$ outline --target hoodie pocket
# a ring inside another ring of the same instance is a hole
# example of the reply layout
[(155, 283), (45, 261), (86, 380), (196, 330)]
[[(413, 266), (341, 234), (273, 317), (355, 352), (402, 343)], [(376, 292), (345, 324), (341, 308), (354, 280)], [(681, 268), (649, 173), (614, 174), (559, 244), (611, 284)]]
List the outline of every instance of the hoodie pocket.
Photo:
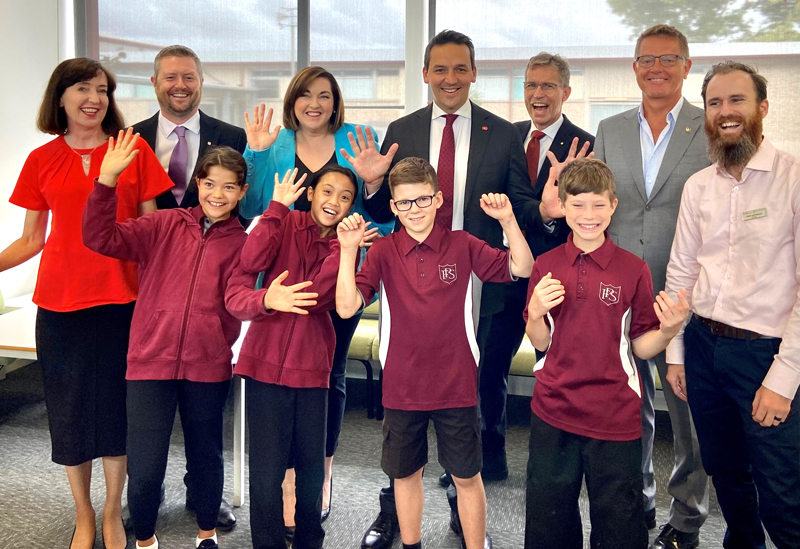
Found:
[(165, 311), (155, 311), (138, 341), (134, 358), (143, 361), (152, 361), (175, 360), (177, 356), (178, 348), (180, 341), (180, 333), (182, 325), (182, 316), (181, 312)]
[(214, 362), (223, 357), (226, 352), (230, 354), (231, 349), (225, 338), (219, 316), (215, 314), (207, 314), (194, 312), (190, 314), (184, 346), (183, 358), (188, 361), (195, 362)]

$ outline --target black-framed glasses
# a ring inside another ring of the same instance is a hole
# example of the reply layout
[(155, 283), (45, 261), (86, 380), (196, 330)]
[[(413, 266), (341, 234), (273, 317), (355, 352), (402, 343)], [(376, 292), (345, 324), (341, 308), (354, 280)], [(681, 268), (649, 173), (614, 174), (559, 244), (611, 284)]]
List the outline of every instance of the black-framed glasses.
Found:
[(413, 200), (404, 200), (394, 201), (395, 208), (399, 211), (409, 211), (414, 203), (420, 208), (424, 208), (429, 207), (432, 203), (435, 195), (430, 195), (428, 196), (422, 196), (417, 198)]
[(525, 90), (535, 91), (539, 87), (541, 87), (543, 92), (547, 93), (555, 91), (559, 86), (558, 84), (550, 82), (542, 82), (526, 81), (523, 83)]
[(646, 55), (637, 57), (636, 61), (639, 66), (643, 68), (647, 68), (651, 67), (655, 64), (655, 60), (658, 59), (663, 67), (670, 67), (675, 65), (679, 59), (686, 61), (684, 56), (673, 54), (666, 54), (658, 56)]

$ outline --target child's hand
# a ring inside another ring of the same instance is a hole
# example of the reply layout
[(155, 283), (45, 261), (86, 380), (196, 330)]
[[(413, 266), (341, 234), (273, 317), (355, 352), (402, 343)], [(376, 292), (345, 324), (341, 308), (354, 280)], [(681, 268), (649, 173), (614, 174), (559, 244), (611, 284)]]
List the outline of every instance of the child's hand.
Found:
[(313, 284), (311, 281), (306, 281), (290, 286), (285, 286), (281, 284), (289, 275), (289, 271), (285, 271), (276, 277), (272, 282), (266, 292), (263, 303), (266, 310), (273, 310), (294, 313), (302, 315), (307, 315), (308, 311), (299, 307), (307, 307), (317, 305), (316, 299), (319, 294), (312, 292), (300, 292), (304, 289)]
[(359, 213), (354, 213), (341, 221), (337, 227), (337, 236), (342, 250), (347, 249), (357, 249), (365, 237), (366, 227), (369, 223), (365, 221)]
[(547, 156), (550, 161), (551, 166), (548, 179), (543, 190), (541, 202), (542, 207), (547, 215), (552, 219), (562, 218), (563, 214), (560, 208), (560, 201), (558, 197), (558, 190), (556, 182), (564, 168), (575, 160), (583, 158), (594, 158), (594, 152), (586, 154), (590, 145), (588, 140), (578, 152), (577, 147), (580, 138), (575, 137), (571, 145), (567, 156), (563, 162), (559, 162), (552, 151), (547, 150)]
[(365, 231), (365, 232), (359, 245), (359, 247), (364, 248), (369, 248), (381, 235), (378, 233), (379, 229), (378, 227), (374, 227)]
[(559, 280), (552, 278), (552, 274), (549, 271), (534, 287), (528, 307), (528, 312), (529, 318), (539, 318), (543, 317), (552, 309), (564, 301), (565, 293), (564, 287)]
[(280, 131), (280, 126), (276, 126), (271, 133), (269, 129), (273, 114), (273, 109), (271, 108), (267, 111), (265, 117), (265, 104), (261, 102), (260, 106), (254, 107), (253, 123), (251, 125), (247, 112), (244, 113), (246, 137), (249, 148), (253, 151), (261, 151), (269, 149), (275, 143)]
[(115, 144), (113, 136), (109, 138), (108, 149), (103, 159), (100, 170), (98, 181), (103, 184), (110, 187), (114, 187), (119, 176), (132, 162), (138, 154), (139, 150), (135, 148), (139, 137), (138, 133), (134, 135), (130, 126), (125, 133), (121, 129)]
[(660, 322), (660, 328), (662, 332), (670, 338), (676, 335), (686, 318), (690, 308), (686, 295), (685, 289), (681, 289), (678, 293), (678, 303), (675, 303), (663, 290), (656, 297), (656, 302), (653, 307)]
[(277, 201), (289, 208), (306, 190), (302, 186), (306, 178), (306, 173), (295, 183), (294, 181), (298, 171), (296, 167), (293, 171), (288, 169), (281, 182), (277, 173), (275, 175), (275, 183), (273, 193), (273, 200)]
[(481, 195), (480, 206), (484, 212), (491, 217), (500, 221), (511, 219), (514, 215), (510, 201), (505, 194), (493, 193), (490, 193)]

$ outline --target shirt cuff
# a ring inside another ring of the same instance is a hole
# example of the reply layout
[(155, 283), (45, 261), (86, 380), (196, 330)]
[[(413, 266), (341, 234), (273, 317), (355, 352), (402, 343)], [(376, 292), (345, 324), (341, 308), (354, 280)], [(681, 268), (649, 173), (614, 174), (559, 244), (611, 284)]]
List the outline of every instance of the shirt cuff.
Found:
[(555, 232), (556, 228), (556, 223), (558, 222), (554, 219), (548, 222), (543, 222), (543, 226), (546, 231), (551, 234)]
[(797, 392), (800, 382), (800, 373), (782, 360), (778, 355), (774, 361), (763, 381), (762, 385), (768, 389), (792, 401)]
[(685, 349), (683, 335), (683, 328), (671, 341), (667, 346), (665, 358), (667, 364), (678, 364), (682, 365), (685, 364)]

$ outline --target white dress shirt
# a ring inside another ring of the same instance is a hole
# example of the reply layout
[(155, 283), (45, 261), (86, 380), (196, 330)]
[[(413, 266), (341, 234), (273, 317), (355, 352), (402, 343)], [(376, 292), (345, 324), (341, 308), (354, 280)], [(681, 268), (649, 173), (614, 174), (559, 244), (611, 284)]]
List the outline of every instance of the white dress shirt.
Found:
[[(159, 112), (158, 123), (158, 130), (156, 138), (156, 142), (155, 153), (165, 171), (169, 172), (169, 164), (172, 153), (178, 142), (178, 137), (173, 132), (177, 125), (164, 117), (163, 113)], [(198, 111), (192, 117), (182, 124), (187, 130), (185, 136), (187, 143), (188, 152), (187, 169), (187, 186), (191, 181), (194, 174), (194, 169), (198, 160), (200, 141), (200, 116)]]
[(642, 157), (643, 174), (646, 194), (649, 198), (659, 172), (666, 150), (675, 127), (676, 120), (684, 103), (684, 99), (682, 96), (676, 104), (667, 115), (667, 125), (660, 133), (658, 139), (654, 142), (652, 131), (644, 115), (643, 104), (639, 105), (638, 117), (640, 132), (640, 142)]
[[(562, 125), (565, 117), (561, 114), (558, 119), (549, 126), (543, 130), (539, 130), (532, 122), (531, 128), (524, 142), (524, 150), (526, 151), (531, 140), (533, 131), (542, 131), (545, 135), (540, 140), (540, 150), (537, 170), (537, 174), (540, 173), (545, 160), (557, 133)], [(531, 181), (532, 185), (536, 186), (536, 181)]]
[[(452, 230), (462, 230), (464, 222), (465, 190), (466, 185), (471, 131), (471, 104), (469, 100), (454, 114), (458, 115), (453, 124), (453, 129), (455, 141), (455, 153), (452, 226)], [(434, 103), (432, 111), (432, 117), (430, 137), (429, 161), (438, 174), (438, 164), (442, 138), (446, 122), (444, 117), (446, 113)]]

